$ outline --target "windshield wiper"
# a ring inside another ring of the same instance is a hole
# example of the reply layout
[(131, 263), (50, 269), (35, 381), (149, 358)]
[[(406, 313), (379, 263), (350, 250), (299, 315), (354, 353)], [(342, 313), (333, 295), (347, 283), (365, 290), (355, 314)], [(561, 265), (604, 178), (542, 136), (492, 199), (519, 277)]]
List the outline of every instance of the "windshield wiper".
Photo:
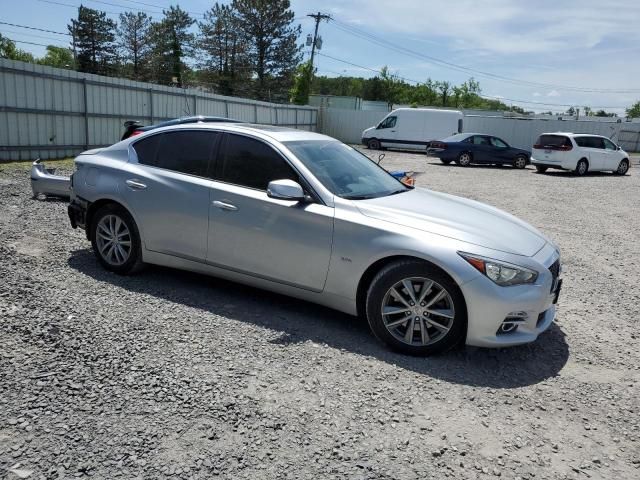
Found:
[(342, 198), (350, 200), (361, 200), (370, 199), (378, 197), (378, 195), (344, 195), (346, 196), (342, 196)]
[(387, 195), (388, 196), (395, 195), (397, 194), (406, 192), (410, 190), (410, 189), (406, 188), (408, 189), (400, 189), (392, 192)]

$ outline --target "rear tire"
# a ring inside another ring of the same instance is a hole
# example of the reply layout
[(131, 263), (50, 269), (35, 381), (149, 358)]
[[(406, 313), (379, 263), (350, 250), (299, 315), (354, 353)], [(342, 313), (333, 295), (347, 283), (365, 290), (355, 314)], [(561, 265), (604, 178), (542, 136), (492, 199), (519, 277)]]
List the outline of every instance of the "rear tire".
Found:
[(379, 140), (375, 139), (371, 139), (367, 141), (367, 145), (368, 149), (375, 150), (380, 150), (381, 148), (381, 144)]
[(470, 165), (472, 161), (472, 157), (470, 153), (468, 152), (463, 152), (459, 154), (457, 159), (456, 162), (459, 166), (465, 167)]
[(95, 254), (102, 266), (107, 270), (123, 275), (135, 273), (143, 267), (140, 238), (138, 228), (129, 212), (119, 205), (113, 204), (108, 204), (100, 208), (93, 216), (90, 228), (91, 243)]
[(581, 159), (577, 164), (575, 170), (574, 169), (574, 174), (578, 176), (583, 176), (588, 172), (589, 166), (588, 161), (585, 159)]
[(527, 163), (527, 158), (524, 156), (517, 156), (514, 160), (513, 164), (514, 168), (519, 169), (523, 169), (526, 167)]
[[(371, 329), (375, 336), (393, 350), (409, 355), (424, 356), (448, 351), (462, 342), (466, 333), (467, 317), (466, 306), (462, 293), (456, 284), (448, 276), (425, 262), (414, 260), (406, 260), (393, 263), (383, 268), (372, 281), (367, 294), (366, 303), (366, 316)], [(389, 313), (383, 313), (383, 309)]]
[(536, 171), (539, 173), (545, 173), (547, 171), (548, 167), (539, 165), (536, 165)]
[(627, 159), (623, 159), (619, 164), (617, 169), (613, 172), (614, 174), (622, 176), (624, 175), (628, 172), (629, 168), (629, 162)]

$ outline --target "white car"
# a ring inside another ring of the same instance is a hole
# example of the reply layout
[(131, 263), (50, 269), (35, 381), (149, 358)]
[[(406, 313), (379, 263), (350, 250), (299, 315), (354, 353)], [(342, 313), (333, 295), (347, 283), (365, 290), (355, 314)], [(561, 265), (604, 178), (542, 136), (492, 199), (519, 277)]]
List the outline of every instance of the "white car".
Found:
[(561, 132), (545, 133), (539, 136), (533, 147), (531, 162), (536, 168), (538, 172), (544, 172), (549, 168), (569, 170), (580, 176), (584, 175), (589, 171), (611, 171), (616, 174), (625, 175), (629, 168), (629, 155), (607, 137), (590, 134), (581, 134)]
[(456, 110), (410, 108), (399, 108), (391, 112), (375, 126), (365, 129), (362, 134), (362, 144), (373, 150), (389, 148), (399, 149), (424, 150), (428, 147), (431, 141), (457, 134), (463, 131), (463, 113)]

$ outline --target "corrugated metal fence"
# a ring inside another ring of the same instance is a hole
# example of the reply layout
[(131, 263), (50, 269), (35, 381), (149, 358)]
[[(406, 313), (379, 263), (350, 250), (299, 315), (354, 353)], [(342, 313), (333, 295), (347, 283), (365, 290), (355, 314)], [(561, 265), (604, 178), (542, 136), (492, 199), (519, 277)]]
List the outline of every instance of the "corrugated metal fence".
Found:
[(278, 104), (210, 94), (194, 89), (182, 89), (76, 72), (4, 59), (0, 59), (0, 161), (57, 158), (74, 155), (85, 149), (112, 144), (121, 138), (124, 120), (139, 120), (147, 124), (188, 115), (203, 115), (222, 116), (244, 121), (286, 126), (316, 131), (318, 108)]
[[(512, 145), (519, 148), (530, 149), (540, 133), (559, 131), (581, 133), (590, 133), (602, 135), (611, 138), (626, 150), (633, 152), (640, 150), (640, 123), (625, 122), (619, 123), (548, 119), (530, 119), (487, 116), (479, 116), (467, 115), (464, 119), (463, 131), (490, 134), (502, 138)], [(341, 140), (347, 143), (360, 143), (362, 131), (367, 128), (375, 125), (389, 113), (382, 111), (359, 111), (328, 108), (321, 110), (319, 128), (321, 132)]]

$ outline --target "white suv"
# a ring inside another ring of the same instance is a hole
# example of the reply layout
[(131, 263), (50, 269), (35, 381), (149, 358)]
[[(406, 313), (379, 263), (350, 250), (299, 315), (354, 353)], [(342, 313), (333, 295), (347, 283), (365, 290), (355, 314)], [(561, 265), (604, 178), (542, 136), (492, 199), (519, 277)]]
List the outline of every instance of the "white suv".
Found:
[(544, 172), (549, 168), (569, 170), (580, 176), (584, 175), (589, 171), (610, 171), (620, 175), (626, 174), (629, 168), (629, 157), (627, 153), (609, 139), (598, 135), (557, 132), (555, 133), (546, 133), (539, 136), (533, 147), (531, 162), (536, 168), (538, 172)]

